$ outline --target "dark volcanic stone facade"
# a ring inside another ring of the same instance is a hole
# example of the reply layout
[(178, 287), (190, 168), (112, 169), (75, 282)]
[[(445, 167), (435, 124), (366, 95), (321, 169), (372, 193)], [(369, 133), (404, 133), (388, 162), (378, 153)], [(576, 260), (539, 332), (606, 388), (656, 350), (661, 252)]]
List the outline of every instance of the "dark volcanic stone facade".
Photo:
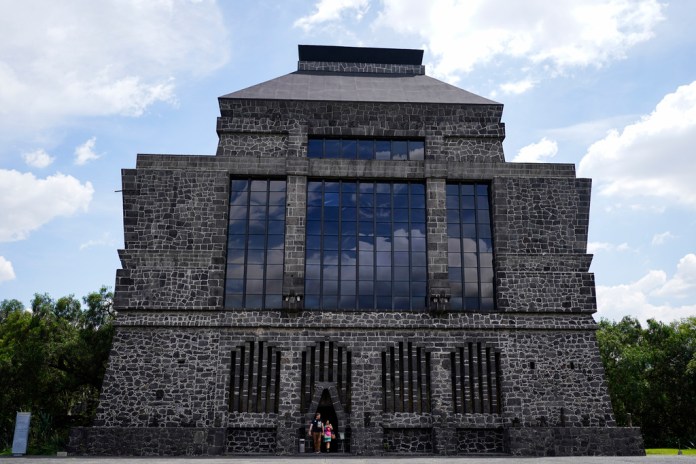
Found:
[[(116, 272), (117, 327), (94, 427), (73, 429), (70, 447), (78, 454), (151, 455), (208, 455), (241, 453), (296, 454), (310, 418), (318, 408), (332, 408), (341, 437), (332, 448), (363, 455), (398, 453), (459, 454), (507, 453), (515, 455), (643, 454), (639, 430), (616, 427), (595, 337), (595, 286), (586, 249), (591, 184), (589, 179), (576, 179), (574, 165), (505, 163), (503, 149), (502, 105), (449, 87), (424, 75), (422, 65), (300, 61), (298, 73), (220, 98), (219, 145), (216, 156), (138, 155), (136, 168), (123, 170), (125, 249), (119, 252), (123, 268)], [(487, 312), (449, 310), (445, 303), (414, 311), (303, 310), (302, 301), (273, 309), (225, 309), (225, 288), (230, 178), (286, 179), (283, 293), (287, 300), (305, 294), (307, 179), (383, 180), (421, 182), (426, 188), (428, 301), (449, 296), (446, 185), (453, 182), (488, 183), (494, 248), (495, 309)], [(307, 159), (308, 137), (424, 139), (426, 153), (422, 161)], [(381, 93), (357, 87), (355, 102), (332, 90), (363, 75), (368, 79), (387, 79), (401, 96), (385, 102)], [(283, 87), (283, 79), (309, 78), (311, 98), (297, 98), (292, 86)], [(384, 360), (401, 359), (390, 374)]]

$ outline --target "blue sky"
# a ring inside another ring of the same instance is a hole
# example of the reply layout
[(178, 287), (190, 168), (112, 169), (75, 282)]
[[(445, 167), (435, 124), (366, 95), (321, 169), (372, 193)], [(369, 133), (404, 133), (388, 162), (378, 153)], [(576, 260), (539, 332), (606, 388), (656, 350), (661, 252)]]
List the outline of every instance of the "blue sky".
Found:
[(425, 49), (426, 74), (503, 103), (507, 135), (504, 145), (507, 161), (575, 163), (579, 176), (594, 179), (589, 244), (598, 291), (598, 316), (617, 320), (625, 315), (669, 321), (696, 314), (696, 32), (696, 3), (689, 0), (567, 0), (562, 2), (491, 0), (339, 0), (299, 1), (120, 0), (2, 1), (0, 56), (0, 299), (16, 298), (28, 304), (34, 292), (82, 296), (104, 284), (112, 286), (119, 263), (116, 250), (123, 247), (119, 170), (134, 167), (137, 153), (215, 154), (217, 97), (296, 70), (297, 44), (317, 44)]

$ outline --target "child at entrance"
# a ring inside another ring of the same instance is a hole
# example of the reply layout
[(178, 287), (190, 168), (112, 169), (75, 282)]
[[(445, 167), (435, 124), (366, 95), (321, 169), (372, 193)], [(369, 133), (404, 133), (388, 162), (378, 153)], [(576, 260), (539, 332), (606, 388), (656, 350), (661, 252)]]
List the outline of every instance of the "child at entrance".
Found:
[(327, 419), (324, 425), (324, 441), (326, 448), (326, 453), (330, 452), (331, 441), (334, 437), (333, 428), (329, 420)]

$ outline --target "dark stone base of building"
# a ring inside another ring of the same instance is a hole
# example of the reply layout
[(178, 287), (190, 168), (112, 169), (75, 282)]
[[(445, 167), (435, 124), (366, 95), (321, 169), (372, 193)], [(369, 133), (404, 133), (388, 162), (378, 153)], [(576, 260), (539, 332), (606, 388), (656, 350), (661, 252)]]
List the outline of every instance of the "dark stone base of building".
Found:
[[(420, 454), (425, 455), (464, 455), (507, 454), (517, 456), (579, 456), (596, 455), (639, 456), (644, 455), (643, 440), (638, 428), (616, 427), (546, 427), (520, 428), (457, 429), (453, 443), (444, 437), (439, 445), (433, 428), (383, 428), (383, 451), (379, 452), (356, 443), (351, 444), (348, 438), (345, 443), (335, 442), (333, 451), (361, 455)], [(196, 456), (238, 454), (291, 455), (300, 453), (300, 437), (290, 440), (277, 437), (277, 428), (219, 428), (155, 427), (137, 428), (81, 427), (72, 429), (68, 449), (71, 454), (101, 456)], [(305, 453), (312, 452), (310, 440), (305, 440)], [(292, 444), (290, 449), (280, 449), (277, 443)]]

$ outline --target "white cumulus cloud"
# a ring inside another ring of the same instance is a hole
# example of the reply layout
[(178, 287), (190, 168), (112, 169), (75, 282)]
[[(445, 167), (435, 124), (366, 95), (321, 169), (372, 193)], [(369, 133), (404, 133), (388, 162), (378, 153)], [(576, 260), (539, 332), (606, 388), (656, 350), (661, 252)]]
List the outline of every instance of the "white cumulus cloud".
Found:
[(43, 168), (47, 167), (52, 164), (55, 158), (51, 156), (43, 149), (39, 149), (34, 151), (22, 154), (22, 157), (26, 164), (32, 167), (39, 168)]
[(591, 145), (579, 164), (579, 174), (593, 178), (601, 195), (628, 199), (656, 199), (669, 204), (678, 203), (687, 207), (696, 208), (696, 169), (690, 154), (696, 144), (696, 80), (665, 96), (657, 105), (653, 112), (621, 130), (613, 130), (604, 138)]
[(515, 162), (545, 162), (552, 158), (557, 154), (558, 150), (557, 142), (544, 137), (539, 142), (528, 145), (520, 149), (518, 153), (512, 161)]
[(564, 72), (569, 69), (605, 65), (615, 60), (623, 58), (632, 47), (651, 38), (656, 24), (662, 20), (663, 5), (656, 0), (568, 0), (561, 2), (542, 0), (514, 1), (500, 0), (384, 0), (375, 25), (404, 34), (416, 35), (424, 41), (434, 60), (434, 75), (455, 83), (461, 74), (488, 63), (495, 63), (505, 58), (516, 60), (523, 65), (534, 67), (539, 78)]
[(14, 270), (11, 262), (2, 256), (0, 256), (0, 282), (12, 280), (16, 278)]
[(82, 144), (76, 147), (74, 154), (75, 154), (75, 158), (74, 163), (78, 165), (83, 165), (90, 161), (97, 159), (100, 157), (94, 150), (96, 142), (96, 137), (92, 137)]
[(536, 83), (534, 80), (528, 79), (524, 79), (519, 81), (504, 83), (500, 85), (500, 89), (503, 93), (508, 94), (518, 95), (526, 92), (534, 87)]
[(597, 286), (598, 316), (614, 320), (618, 320), (627, 314), (637, 318), (643, 322), (651, 318), (665, 322), (696, 315), (696, 259), (696, 255), (688, 254), (679, 261), (675, 274), (669, 279), (665, 270), (651, 270), (646, 275), (634, 282), (615, 286)]
[(618, 245), (606, 242), (588, 242), (587, 247), (587, 252), (591, 254), (595, 254), (602, 251), (617, 251), (621, 252), (630, 251), (631, 249), (628, 243), (624, 242)]
[(675, 238), (675, 237), (671, 232), (667, 231), (666, 232), (653, 235), (652, 242), (651, 240), (652, 245), (661, 245), (668, 241), (669, 240)]
[(369, 6), (369, 0), (320, 0), (315, 5), (315, 11), (311, 14), (300, 18), (295, 21), (294, 26), (301, 28), (307, 31), (318, 25), (328, 22), (340, 20), (345, 12), (352, 12), (358, 20), (362, 18)]
[(186, 0), (131, 1), (107, 0), (96, 2), (88, 0), (66, 0), (57, 3), (39, 0), (6, 3), (0, 16), (0, 28), (3, 32), (3, 39), (0, 43), (0, 133), (5, 137), (16, 137), (64, 124), (66, 118), (108, 115), (140, 115), (155, 102), (175, 102), (175, 80), (208, 73), (224, 64), (228, 56), (226, 31), (220, 11), (214, 1), (193, 2)]
[(57, 217), (70, 216), (80, 211), (86, 211), (91, 201), (94, 191), (93, 187), (90, 182), (82, 183), (74, 177), (58, 173), (43, 179), (37, 178), (32, 173), (23, 173), (13, 170), (0, 169), (0, 237), (0, 242), (4, 242), (20, 240), (27, 238), (31, 231), (35, 230)]

